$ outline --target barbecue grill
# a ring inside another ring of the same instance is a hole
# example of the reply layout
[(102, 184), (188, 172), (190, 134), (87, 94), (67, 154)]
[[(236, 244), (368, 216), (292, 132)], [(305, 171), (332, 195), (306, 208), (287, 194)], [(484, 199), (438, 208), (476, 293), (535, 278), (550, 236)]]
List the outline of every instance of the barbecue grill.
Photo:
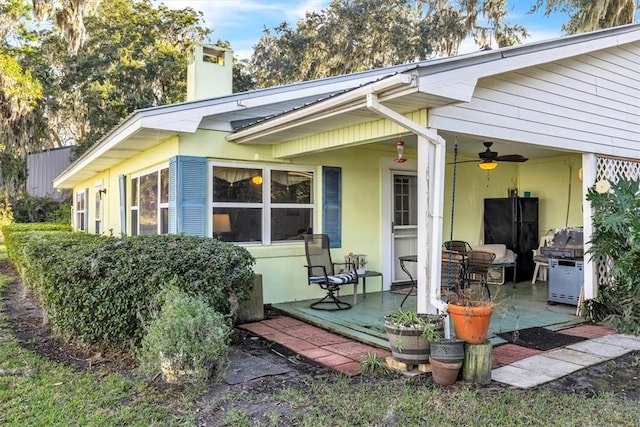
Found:
[(584, 254), (583, 229), (579, 227), (556, 228), (553, 239), (553, 243), (549, 246), (540, 248), (541, 253), (549, 256), (548, 303), (561, 303), (578, 305), (584, 278), (583, 268), (584, 264), (583, 258)]

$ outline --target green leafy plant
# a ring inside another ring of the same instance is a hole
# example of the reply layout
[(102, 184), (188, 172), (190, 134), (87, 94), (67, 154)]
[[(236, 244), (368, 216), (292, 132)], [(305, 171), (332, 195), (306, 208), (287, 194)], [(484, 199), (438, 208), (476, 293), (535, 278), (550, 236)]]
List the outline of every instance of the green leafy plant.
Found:
[(640, 324), (637, 319), (640, 318), (640, 277), (637, 273), (640, 262), (640, 182), (624, 178), (616, 183), (609, 183), (605, 180), (600, 181), (588, 191), (587, 198), (593, 209), (592, 221), (593, 229), (589, 253), (596, 264), (608, 267), (608, 274), (599, 283), (598, 295), (585, 303), (586, 313), (595, 321), (605, 320), (617, 328), (620, 332), (640, 335)]
[(376, 353), (368, 352), (362, 358), (360, 362), (361, 372), (363, 374), (383, 374), (388, 372), (388, 368), (386, 364)]
[(422, 331), (422, 335), (429, 341), (442, 338), (443, 322), (443, 316), (431, 314), (421, 314), (414, 311), (409, 311), (399, 310), (385, 316), (385, 321), (395, 326), (399, 326), (418, 329)]
[(225, 355), (228, 347), (231, 328), (227, 317), (215, 311), (200, 297), (190, 296), (171, 285), (163, 294), (161, 311), (152, 318), (141, 344), (139, 355), (142, 369), (147, 372), (156, 372), (161, 369), (169, 382), (196, 382), (208, 380)]

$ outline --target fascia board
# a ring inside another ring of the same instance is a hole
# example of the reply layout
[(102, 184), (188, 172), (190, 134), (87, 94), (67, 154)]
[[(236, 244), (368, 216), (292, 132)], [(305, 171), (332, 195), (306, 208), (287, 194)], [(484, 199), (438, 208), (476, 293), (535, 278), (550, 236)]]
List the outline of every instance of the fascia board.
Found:
[(562, 40), (556, 41), (557, 46), (552, 46), (542, 49), (536, 43), (529, 46), (519, 46), (497, 52), (493, 60), (445, 70), (428, 75), (429, 66), (422, 69), (420, 75), (420, 92), (455, 98), (456, 94), (463, 95), (476, 85), (477, 81), (482, 78), (565, 59), (633, 42), (640, 40), (640, 27), (638, 30), (600, 38), (589, 38), (585, 40), (562, 43)]
[(77, 173), (108, 151), (128, 138), (139, 132), (141, 128), (139, 119), (132, 121), (126, 127), (117, 129), (117, 132), (111, 135), (109, 139), (105, 141), (93, 150), (91, 150), (84, 155), (79, 159), (73, 163), (65, 170), (54, 179), (53, 184), (54, 188), (59, 188), (63, 187), (64, 183), (71, 178)]

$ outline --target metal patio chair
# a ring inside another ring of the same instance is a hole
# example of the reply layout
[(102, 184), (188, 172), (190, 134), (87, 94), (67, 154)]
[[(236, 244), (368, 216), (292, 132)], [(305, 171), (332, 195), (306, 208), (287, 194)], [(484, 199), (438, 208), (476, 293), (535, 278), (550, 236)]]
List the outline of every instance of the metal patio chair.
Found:
[[(355, 265), (347, 263), (336, 263), (332, 262), (329, 243), (329, 237), (325, 234), (305, 234), (304, 236), (307, 265), (308, 285), (316, 284), (328, 292), (322, 299), (311, 304), (310, 307), (315, 309), (332, 311), (349, 309), (353, 305), (339, 299), (339, 293), (341, 286), (348, 285), (354, 285), (354, 293), (359, 279), (357, 274)], [(336, 266), (344, 266), (338, 270)]]

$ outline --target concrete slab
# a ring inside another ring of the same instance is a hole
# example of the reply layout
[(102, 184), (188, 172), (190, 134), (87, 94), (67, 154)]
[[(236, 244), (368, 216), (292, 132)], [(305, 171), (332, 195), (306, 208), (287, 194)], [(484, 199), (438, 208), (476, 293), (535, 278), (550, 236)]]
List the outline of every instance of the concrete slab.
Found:
[(596, 342), (600, 342), (621, 347), (626, 348), (630, 350), (640, 350), (640, 339), (636, 337), (628, 335), (618, 334), (610, 335), (599, 337), (592, 340)]
[(545, 355), (537, 355), (513, 363), (512, 366), (518, 367), (535, 373), (549, 376), (555, 378), (559, 378), (584, 368), (581, 365), (558, 359), (549, 357)]
[(493, 370), (491, 376), (492, 380), (520, 388), (530, 388), (556, 379), (550, 376), (534, 372), (514, 366), (510, 365), (502, 367)]
[(596, 337), (596, 339), (581, 342), (565, 347), (567, 348), (604, 357), (609, 359), (618, 357), (629, 352), (629, 349), (609, 344), (602, 342), (598, 342)]
[(257, 357), (241, 350), (232, 348), (228, 358), (231, 362), (227, 368), (226, 377), (227, 384), (232, 385), (247, 382), (260, 377), (279, 375), (289, 372), (292, 369), (282, 361), (271, 358)]
[(600, 356), (571, 349), (565, 348), (560, 349), (552, 351), (545, 353), (545, 356), (552, 358), (561, 360), (579, 365), (585, 367), (597, 364), (602, 362), (608, 360), (607, 358)]

